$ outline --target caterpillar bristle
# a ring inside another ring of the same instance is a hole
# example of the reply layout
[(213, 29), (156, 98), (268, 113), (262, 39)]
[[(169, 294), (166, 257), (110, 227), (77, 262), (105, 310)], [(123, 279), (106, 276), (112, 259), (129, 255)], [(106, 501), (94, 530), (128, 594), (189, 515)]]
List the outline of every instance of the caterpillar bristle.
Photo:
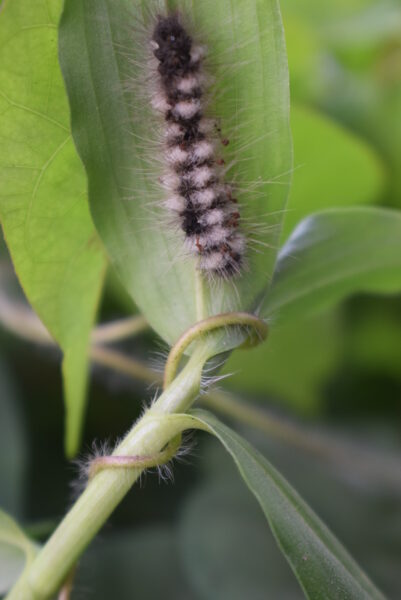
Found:
[(199, 269), (208, 276), (218, 276), (226, 280), (241, 273), (246, 249), (246, 240), (240, 229), (240, 215), (232, 186), (223, 180), (228, 169), (217, 150), (218, 144), (227, 145), (230, 140), (220, 137), (220, 128), (217, 123), (205, 115), (207, 82), (211, 79), (203, 70), (203, 60), (206, 54), (206, 47), (194, 43), (193, 39), (181, 22), (178, 13), (157, 16), (151, 39), (151, 49), (156, 62), (157, 84), (151, 99), (152, 108), (164, 118), (164, 150), (165, 172), (159, 181), (168, 193), (163, 205), (176, 217), (185, 236), (185, 248), (198, 258)]

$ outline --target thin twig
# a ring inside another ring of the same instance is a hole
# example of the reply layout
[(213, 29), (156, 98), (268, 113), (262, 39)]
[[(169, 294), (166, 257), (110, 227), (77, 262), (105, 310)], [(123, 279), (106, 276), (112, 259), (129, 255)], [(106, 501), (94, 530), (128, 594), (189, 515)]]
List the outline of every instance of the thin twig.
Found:
[[(55, 345), (55, 342), (35, 313), (20, 302), (11, 302), (0, 289), (0, 321), (4, 327), (19, 337), (41, 344), (48, 345)], [(93, 331), (91, 335), (91, 342), (94, 344), (105, 344), (115, 342), (139, 334), (148, 328), (147, 320), (141, 315), (121, 319), (108, 323), (98, 325)]]
[(137, 335), (149, 328), (148, 324), (145, 318), (141, 315), (135, 315), (135, 316), (118, 320), (103, 324), (98, 325), (93, 331), (91, 337), (91, 342), (94, 344), (105, 344), (120, 341), (123, 339)]
[(96, 363), (124, 374), (135, 379), (143, 381), (147, 383), (162, 383), (163, 379), (161, 374), (148, 367), (144, 364), (114, 349), (111, 349), (99, 346), (92, 346), (90, 349), (90, 358)]
[(76, 567), (74, 567), (70, 572), (67, 577), (62, 587), (59, 592), (58, 596), (58, 600), (70, 600), (73, 587), (76, 569)]
[(55, 345), (55, 343), (42, 323), (36, 315), (28, 308), (20, 302), (11, 302), (0, 289), (0, 323), (10, 332), (23, 339), (44, 345)]

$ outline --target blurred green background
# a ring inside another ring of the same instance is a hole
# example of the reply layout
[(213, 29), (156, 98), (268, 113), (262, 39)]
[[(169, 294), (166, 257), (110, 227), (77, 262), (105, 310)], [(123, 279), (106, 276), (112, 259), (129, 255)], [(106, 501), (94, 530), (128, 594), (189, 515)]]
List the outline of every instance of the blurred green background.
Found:
[[(401, 487), (399, 469), (401, 441), (401, 298), (356, 296), (335, 309), (294, 325), (274, 327), (268, 343), (254, 350), (234, 352), (224, 369), (233, 375), (221, 384), (245, 401), (264, 407), (305, 434), (317, 435), (320, 451), (241, 427), (241, 431), (263, 451), (311, 505), (390, 598), (401, 598)], [(401, 208), (401, 4), (394, 0), (337, 0), (328, 4), (315, 0), (282, 0), (282, 6), (289, 57), (295, 161), (291, 194), (283, 232), (283, 242), (304, 215), (326, 207), (372, 204)], [(174, 466), (174, 485), (160, 482), (157, 475), (147, 474), (127, 497), (81, 561), (73, 598), (132, 598), (132, 586), (135, 581), (136, 597), (150, 600), (166, 596), (179, 599), (295, 599), (303, 597), (291, 572), (276, 548), (263, 516), (216, 441), (198, 434), (188, 457)], [(16, 338), (2, 326), (0, 336), (0, 506), (17, 518), (36, 539), (43, 540), (68, 508), (77, 492), (70, 488), (79, 471), (63, 456), (63, 411), (59, 357), (54, 350), (41, 348)], [(115, 440), (125, 432), (155, 391), (113, 372), (93, 366), (82, 455), (89, 454), (93, 440)], [(110, 273), (99, 319), (104, 322), (135, 310)], [(120, 346), (123, 351), (142, 360), (157, 359), (161, 345), (148, 332)], [(10, 277), (1, 292), (15, 298), (22, 294)], [(1, 249), (3, 268), (8, 259), (4, 244)], [(325, 448), (334, 448), (328, 460)]]

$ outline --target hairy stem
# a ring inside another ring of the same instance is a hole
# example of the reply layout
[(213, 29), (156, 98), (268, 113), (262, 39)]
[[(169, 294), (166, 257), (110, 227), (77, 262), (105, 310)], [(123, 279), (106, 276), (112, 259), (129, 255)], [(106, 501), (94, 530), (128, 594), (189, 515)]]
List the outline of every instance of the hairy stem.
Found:
[[(74, 505), (33, 562), (27, 569), (7, 596), (7, 600), (41, 600), (52, 596), (63, 583), (79, 557), (142, 472), (142, 468), (110, 469), (99, 472), (88, 484), (85, 490)], [(208, 348), (204, 344), (198, 346), (182, 371), (155, 403), (134, 426), (114, 452), (114, 456), (127, 456), (152, 455), (161, 451), (165, 445), (183, 429), (182, 421), (168, 419), (168, 414), (187, 411), (199, 392), (201, 375), (203, 366), (208, 357)], [(191, 426), (192, 418), (188, 416), (187, 428)]]

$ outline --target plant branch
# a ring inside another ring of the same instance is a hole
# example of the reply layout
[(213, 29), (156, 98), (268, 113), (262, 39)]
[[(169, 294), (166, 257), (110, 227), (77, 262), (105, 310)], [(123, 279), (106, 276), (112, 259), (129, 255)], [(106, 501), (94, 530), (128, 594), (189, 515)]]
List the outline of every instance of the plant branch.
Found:
[(98, 325), (93, 331), (91, 337), (91, 342), (94, 344), (105, 344), (120, 341), (123, 339), (137, 335), (148, 329), (148, 324), (145, 318), (141, 315), (136, 315), (134, 316)]
[[(27, 568), (7, 597), (7, 600), (41, 600), (53, 596), (63, 583), (79, 557), (142, 472), (142, 468), (109, 468), (98, 473), (88, 484), (84, 491), (35, 559)], [(166, 444), (183, 430), (194, 426), (195, 420), (187, 414), (184, 420), (170, 420), (168, 414), (186, 411), (195, 399), (199, 391), (203, 365), (209, 356), (210, 350), (206, 344), (197, 347), (185, 367), (158, 400), (140, 419), (114, 451), (113, 456), (152, 456), (161, 451)]]
[[(0, 287), (0, 322), (5, 328), (19, 337), (37, 343), (47, 345), (57, 345), (40, 320), (32, 310), (21, 302), (12, 300), (7, 295)], [(109, 323), (105, 323), (98, 325), (92, 332), (91, 339), (92, 344), (96, 345), (112, 343), (141, 333), (147, 329), (148, 325), (146, 320), (141, 314), (130, 317), (116, 320)]]

